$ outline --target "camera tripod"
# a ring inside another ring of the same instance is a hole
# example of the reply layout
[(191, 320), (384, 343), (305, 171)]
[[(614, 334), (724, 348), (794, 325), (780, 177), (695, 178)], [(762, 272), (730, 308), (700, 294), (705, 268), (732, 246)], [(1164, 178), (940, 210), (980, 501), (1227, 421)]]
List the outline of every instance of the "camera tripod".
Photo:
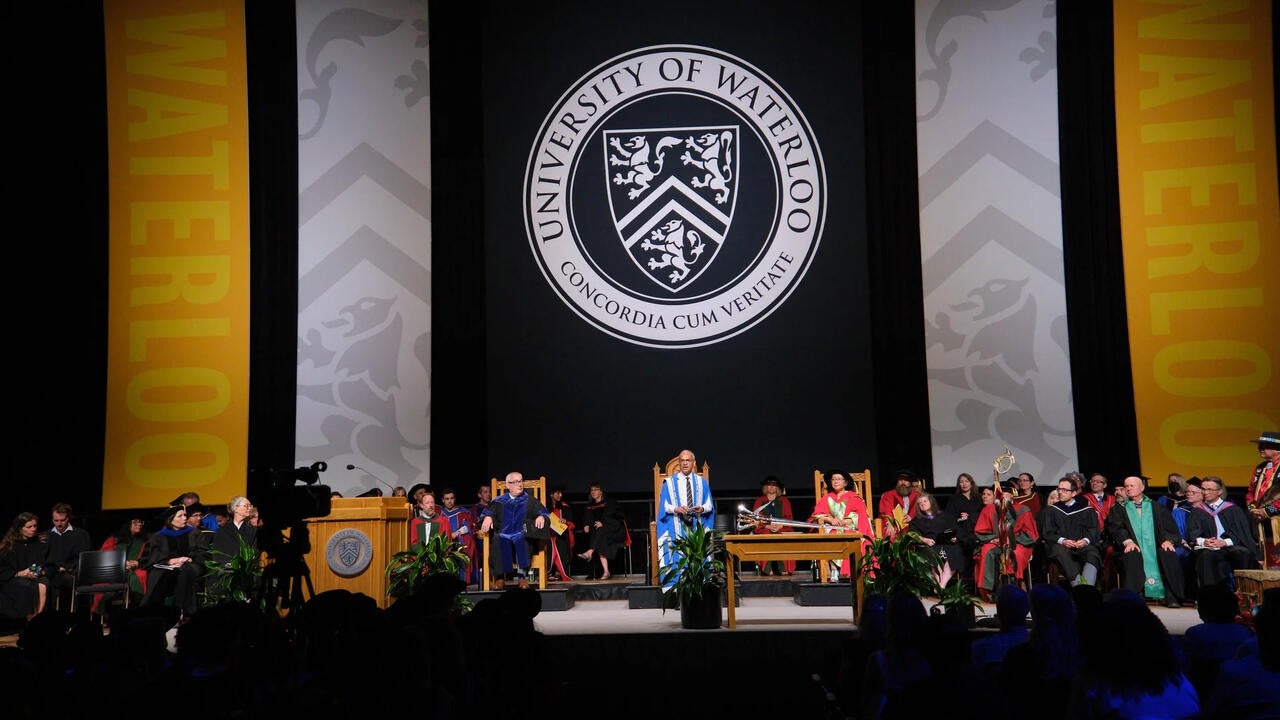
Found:
[(291, 526), (288, 540), (283, 540), (269, 548), (267, 553), (269, 561), (262, 574), (259, 590), (259, 597), (264, 607), (272, 609), (279, 608), (287, 612), (300, 607), (309, 599), (316, 595), (304, 554), (310, 550), (309, 531), (305, 524)]

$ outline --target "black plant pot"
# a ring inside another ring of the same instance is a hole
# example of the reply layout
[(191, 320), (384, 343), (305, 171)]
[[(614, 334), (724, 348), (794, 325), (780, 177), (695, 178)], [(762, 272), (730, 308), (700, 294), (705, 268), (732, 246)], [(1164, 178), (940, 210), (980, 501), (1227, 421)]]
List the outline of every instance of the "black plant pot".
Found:
[(976, 608), (971, 604), (955, 605), (945, 608), (944, 614), (953, 622), (964, 628), (974, 628), (976, 621)]
[(721, 590), (719, 586), (712, 585), (704, 587), (700, 596), (687, 599), (680, 604), (681, 627), (685, 629), (718, 629), (721, 625)]

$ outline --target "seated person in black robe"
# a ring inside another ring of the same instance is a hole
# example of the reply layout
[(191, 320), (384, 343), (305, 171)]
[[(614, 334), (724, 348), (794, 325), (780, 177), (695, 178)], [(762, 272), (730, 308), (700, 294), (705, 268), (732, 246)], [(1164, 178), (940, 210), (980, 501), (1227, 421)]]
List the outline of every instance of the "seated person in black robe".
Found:
[(588, 561), (595, 557), (600, 561), (602, 574), (600, 580), (610, 579), (609, 562), (626, 542), (625, 514), (615, 500), (606, 497), (600, 483), (592, 483), (589, 489), (590, 504), (585, 507), (583, 513), (582, 531), (586, 534), (588, 549), (577, 557)]
[(1039, 521), (1041, 536), (1046, 548), (1048, 561), (1058, 565), (1072, 585), (1084, 584), (1095, 585), (1102, 562), (1102, 541), (1097, 513), (1091, 505), (1079, 496), (1080, 487), (1074, 478), (1064, 477), (1058, 482), (1057, 489), (1059, 501), (1045, 508), (1041, 513)]
[(148, 571), (148, 587), (143, 605), (171, 605), (179, 610), (183, 617), (192, 615), (197, 609), (196, 585), (205, 572), (204, 562), (208, 555), (209, 548), (201, 540), (202, 533), (187, 523), (187, 509), (179, 504), (168, 508), (163, 516), (164, 526), (151, 536), (147, 558), (144, 564)]
[(967, 571), (969, 564), (966, 553), (958, 540), (956, 519), (948, 513), (940, 510), (936, 498), (931, 494), (923, 492), (917, 500), (915, 517), (911, 522), (909, 528), (919, 534), (925, 543), (939, 560), (945, 560), (952, 574), (961, 575)]
[(1214, 475), (1201, 479), (1201, 488), (1204, 495), (1204, 502), (1189, 511), (1186, 523), (1186, 540), (1193, 550), (1196, 572), (1201, 586), (1230, 583), (1234, 570), (1257, 568), (1257, 545), (1249, 515), (1244, 508), (1223, 498), (1224, 490), (1222, 480)]

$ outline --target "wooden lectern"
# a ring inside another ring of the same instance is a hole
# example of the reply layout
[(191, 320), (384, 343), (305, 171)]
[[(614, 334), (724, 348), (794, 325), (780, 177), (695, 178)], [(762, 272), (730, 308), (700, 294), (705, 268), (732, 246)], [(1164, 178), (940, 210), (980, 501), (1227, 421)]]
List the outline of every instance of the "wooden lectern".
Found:
[(307, 519), (312, 549), (304, 557), (310, 572), (315, 594), (340, 588), (370, 596), (384, 609), (389, 605), (385, 570), (392, 555), (408, 548), (410, 507), (404, 498), (394, 497), (332, 498), (330, 515), (324, 517)]

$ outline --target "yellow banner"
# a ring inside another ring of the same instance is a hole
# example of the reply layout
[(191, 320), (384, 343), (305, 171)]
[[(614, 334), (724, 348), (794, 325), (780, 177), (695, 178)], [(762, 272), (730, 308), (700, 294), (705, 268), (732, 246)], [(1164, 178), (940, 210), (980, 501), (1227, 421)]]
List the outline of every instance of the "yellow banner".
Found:
[(110, 227), (107, 409), (103, 488), (103, 509), (163, 506), (184, 491), (195, 490), (204, 502), (223, 502), (244, 491), (247, 460), (249, 320), (248, 153), (244, 0), (109, 0), (104, 2), (107, 81)]
[(1276, 363), (1280, 353), (1276, 316), (1280, 303), (1280, 225), (1275, 144), (1271, 2), (1264, 0), (1118, 0), (1114, 4), (1116, 121), (1126, 298), (1142, 472), (1162, 482), (1167, 472), (1220, 476), (1230, 485), (1246, 485), (1259, 454), (1249, 441), (1263, 431), (1280, 428)]

